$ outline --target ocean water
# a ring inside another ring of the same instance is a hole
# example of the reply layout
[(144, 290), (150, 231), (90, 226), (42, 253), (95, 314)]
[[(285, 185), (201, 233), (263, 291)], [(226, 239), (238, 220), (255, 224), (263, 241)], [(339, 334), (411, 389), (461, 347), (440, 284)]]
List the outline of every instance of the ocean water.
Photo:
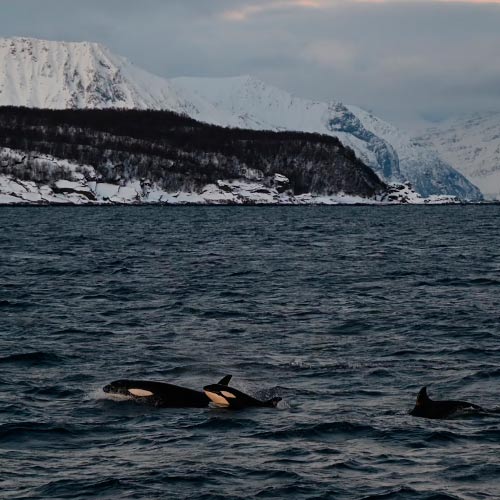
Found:
[[(0, 498), (5, 499), (85, 499), (244, 498), (441, 500), (445, 499), (500, 499), (500, 415), (493, 413), (435, 421), (409, 417), (418, 389), (427, 384), (431, 397), (469, 400), (495, 411), (500, 405), (500, 206), (397, 207), (204, 207), (0, 208)], [(261, 397), (283, 396), (278, 409), (158, 409), (106, 396), (100, 388), (110, 381), (123, 377), (161, 380), (198, 389), (231, 373), (234, 386)]]

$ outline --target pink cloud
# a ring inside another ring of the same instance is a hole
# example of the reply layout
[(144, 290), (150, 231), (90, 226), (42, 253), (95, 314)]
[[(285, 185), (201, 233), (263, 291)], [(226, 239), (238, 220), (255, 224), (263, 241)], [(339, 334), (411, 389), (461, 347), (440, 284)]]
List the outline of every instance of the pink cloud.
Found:
[(327, 7), (335, 2), (324, 0), (270, 0), (264, 3), (255, 3), (246, 5), (239, 8), (223, 12), (222, 17), (227, 20), (232, 21), (243, 21), (255, 15), (271, 11), (280, 10), (284, 10), (292, 8), (317, 9)]
[[(358, 3), (374, 4), (378, 3), (382, 4), (391, 3), (405, 3), (416, 0), (269, 0), (262, 2), (250, 2), (238, 8), (227, 10), (222, 13), (222, 17), (229, 21), (244, 21), (256, 15), (272, 11), (283, 10), (287, 10), (292, 8), (311, 9), (326, 9), (334, 7), (341, 4), (345, 4), (349, 2)], [(500, 0), (422, 0), (426, 3), (450, 3), (481, 4), (496, 4), (500, 5)]]
[[(262, 14), (267, 12), (283, 10), (284, 11), (295, 8), (304, 9), (314, 9), (318, 10), (332, 8), (338, 5), (350, 2), (362, 4), (372, 4), (405, 3), (416, 0), (268, 0), (264, 2), (252, 2), (235, 9), (227, 10), (222, 13), (222, 18), (228, 21), (244, 21), (254, 16)], [(496, 4), (500, 5), (500, 0), (423, 0), (423, 3), (447, 3), (478, 4)]]

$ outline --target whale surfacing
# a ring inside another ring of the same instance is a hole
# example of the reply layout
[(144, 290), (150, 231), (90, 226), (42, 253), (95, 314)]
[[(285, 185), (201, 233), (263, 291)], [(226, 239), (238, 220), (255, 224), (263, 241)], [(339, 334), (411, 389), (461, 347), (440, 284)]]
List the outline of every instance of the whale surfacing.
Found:
[(231, 377), (225, 377), (217, 384), (208, 385), (204, 387), (204, 394), (218, 407), (232, 409), (241, 409), (251, 407), (276, 407), (278, 403), (283, 399), (279, 397), (275, 397), (266, 401), (261, 401), (238, 390), (228, 386)]
[[(121, 379), (110, 383), (103, 388), (104, 393), (126, 396), (145, 404), (160, 408), (203, 408), (208, 406), (210, 402), (209, 397), (203, 392), (171, 384), (151, 381)], [(229, 375), (220, 380), (229, 382), (231, 376)]]
[(415, 407), (408, 413), (413, 416), (434, 419), (445, 419), (462, 410), (471, 410), (484, 411), (480, 406), (468, 402), (462, 401), (447, 400), (437, 401), (430, 399), (427, 393), (427, 388), (423, 387), (418, 393)]

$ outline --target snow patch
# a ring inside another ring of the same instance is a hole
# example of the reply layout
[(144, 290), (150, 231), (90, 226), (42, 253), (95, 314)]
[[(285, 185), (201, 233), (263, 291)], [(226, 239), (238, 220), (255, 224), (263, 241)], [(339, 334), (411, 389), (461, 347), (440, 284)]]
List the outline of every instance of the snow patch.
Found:
[[(408, 184), (391, 186), (388, 192), (373, 198), (364, 198), (340, 193), (335, 195), (315, 195), (308, 193), (294, 196), (290, 191), (281, 192), (275, 187), (270, 187), (270, 182), (264, 183), (236, 180), (220, 180), (216, 183), (207, 185), (199, 192), (183, 192), (169, 193), (161, 190), (154, 184), (146, 194), (141, 192), (141, 181), (135, 181), (122, 185), (82, 180), (78, 182), (62, 180), (58, 181), (52, 186), (20, 181), (12, 177), (0, 175), (0, 204), (6, 205), (25, 204), (64, 204), (81, 205), (96, 204), (100, 205), (113, 204), (171, 204), (175, 205), (190, 204), (213, 205), (310, 205), (367, 204), (401, 204), (405, 203), (416, 204), (457, 203), (457, 198), (437, 197), (423, 198), (412, 190)], [(278, 173), (280, 182), (285, 183), (288, 179)]]

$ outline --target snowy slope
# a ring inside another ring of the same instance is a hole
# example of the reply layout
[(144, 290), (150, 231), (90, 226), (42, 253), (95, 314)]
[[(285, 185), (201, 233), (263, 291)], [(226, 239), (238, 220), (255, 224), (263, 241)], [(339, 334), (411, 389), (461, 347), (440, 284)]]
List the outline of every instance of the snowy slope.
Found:
[(453, 168), (454, 163), (443, 161), (435, 147), (427, 141), (413, 139), (407, 134), (370, 113), (354, 106), (348, 106), (349, 110), (360, 120), (364, 127), (372, 132), (377, 136), (392, 145), (397, 152), (399, 158), (400, 174), (403, 178), (411, 183), (417, 192), (426, 194), (447, 192), (463, 199), (477, 200), (481, 198), (481, 192), (468, 181), (466, 177)]
[(344, 145), (351, 147), (363, 161), (389, 180), (400, 180), (397, 156), (391, 146), (366, 130), (346, 106), (339, 102), (324, 102), (298, 98), (287, 92), (249, 76), (225, 78), (179, 78), (171, 80), (172, 84), (187, 95), (207, 101), (223, 113), (233, 116), (238, 120), (238, 126), (242, 128), (280, 130), (292, 130), (331, 135), (338, 137)]
[(230, 116), (219, 117), (216, 109), (208, 103), (191, 97), (188, 101), (183, 97), (181, 91), (176, 91), (168, 80), (149, 73), (135, 66), (125, 58), (113, 54), (105, 47), (97, 43), (81, 42), (59, 42), (39, 40), (27, 38), (0, 39), (0, 105), (8, 105), (56, 109), (79, 108), (116, 108), (165, 109), (202, 117), (217, 122), (231, 122)]
[(500, 200), (500, 112), (479, 114), (454, 119), (426, 131), (423, 137), (426, 141), (431, 142), (437, 149), (444, 160), (453, 164), (460, 172), (481, 189), (486, 198)]
[(171, 80), (175, 88), (180, 89), (187, 95), (208, 101), (223, 114), (227, 114), (237, 118), (239, 127), (256, 129), (297, 130), (332, 135), (338, 137), (344, 145), (351, 147), (364, 162), (375, 170), (380, 177), (389, 182), (409, 181), (421, 195), (448, 194), (471, 200), (481, 199), (481, 192), (464, 177), (441, 159), (433, 147), (413, 141), (409, 135), (369, 113), (355, 106), (347, 106), (337, 101), (323, 102), (299, 98), (249, 76), (229, 78), (179, 78)]
[(391, 182), (410, 181), (422, 195), (448, 194), (470, 199), (479, 198), (478, 190), (425, 146), (413, 143), (407, 135), (364, 111), (335, 101), (323, 102), (294, 97), (289, 93), (248, 76), (231, 78), (182, 78), (169, 80), (156, 76), (136, 67), (126, 59), (115, 55), (102, 45), (85, 42), (55, 42), (23, 38), (0, 39), (0, 105), (9, 105), (60, 109), (69, 108), (115, 108), (166, 109), (186, 114), (201, 121), (226, 126), (256, 129), (291, 130), (320, 133), (338, 137), (344, 144), (352, 148), (360, 158), (384, 179)]

